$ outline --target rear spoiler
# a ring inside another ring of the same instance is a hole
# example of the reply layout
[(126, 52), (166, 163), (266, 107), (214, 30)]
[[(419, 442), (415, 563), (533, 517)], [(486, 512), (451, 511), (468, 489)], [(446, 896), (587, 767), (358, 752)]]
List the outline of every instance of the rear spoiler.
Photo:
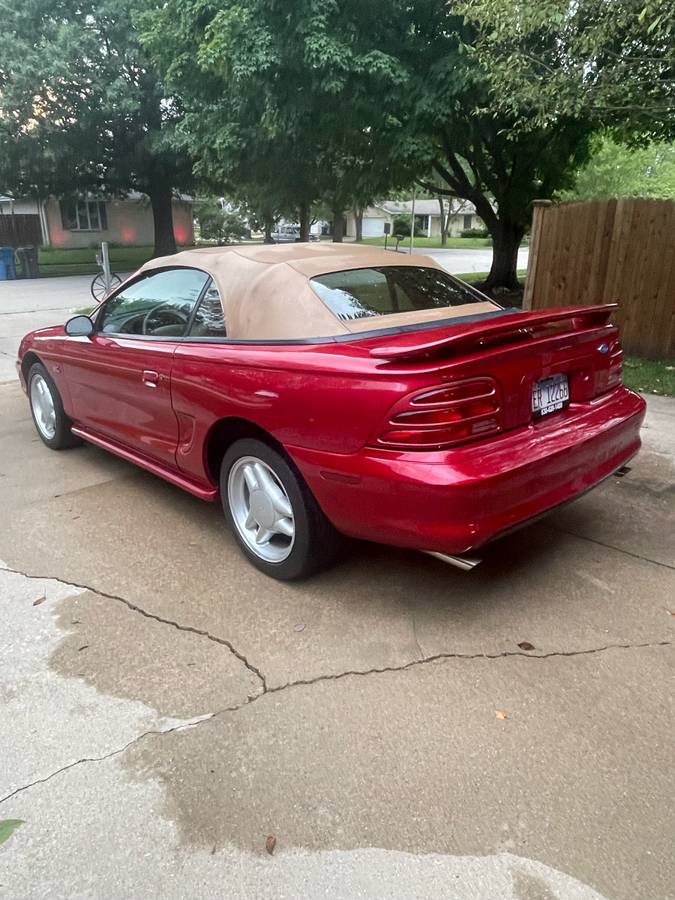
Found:
[(612, 313), (619, 307), (617, 303), (570, 307), (548, 310), (520, 312), (485, 321), (475, 320), (469, 324), (450, 326), (444, 330), (444, 336), (423, 340), (418, 332), (401, 334), (395, 344), (374, 346), (370, 351), (371, 356), (379, 359), (396, 360), (410, 359), (430, 356), (439, 350), (456, 352), (479, 348), (486, 338), (507, 338), (528, 330), (536, 331), (551, 324), (569, 321), (570, 331), (574, 331), (606, 325)]

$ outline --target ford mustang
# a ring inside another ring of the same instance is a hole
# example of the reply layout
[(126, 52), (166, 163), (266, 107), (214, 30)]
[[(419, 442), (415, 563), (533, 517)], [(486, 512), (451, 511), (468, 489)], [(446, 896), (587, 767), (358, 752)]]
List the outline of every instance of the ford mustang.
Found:
[(473, 564), (467, 553), (578, 496), (621, 468), (638, 450), (645, 402), (621, 384), (622, 352), (616, 327), (610, 323), (613, 304), (531, 312), (504, 308), (446, 273), (433, 259), (360, 246), (297, 243), (277, 246), (252, 245), (187, 251), (151, 261), (110, 294), (91, 316), (77, 315), (65, 324), (32, 332), (21, 342), (17, 367), (40, 439), (55, 450), (87, 441), (140, 466), (207, 501), (221, 501), (226, 519), (245, 556), (262, 571), (281, 580), (305, 576), (334, 559), (340, 534), (425, 551), (467, 568)]

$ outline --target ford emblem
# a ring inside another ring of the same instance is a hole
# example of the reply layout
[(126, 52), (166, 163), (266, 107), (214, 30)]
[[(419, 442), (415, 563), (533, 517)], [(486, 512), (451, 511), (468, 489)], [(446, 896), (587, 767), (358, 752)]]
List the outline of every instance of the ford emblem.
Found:
[(607, 343), (603, 343), (598, 346), (598, 351), (604, 354), (608, 352), (609, 350), (609, 346)]

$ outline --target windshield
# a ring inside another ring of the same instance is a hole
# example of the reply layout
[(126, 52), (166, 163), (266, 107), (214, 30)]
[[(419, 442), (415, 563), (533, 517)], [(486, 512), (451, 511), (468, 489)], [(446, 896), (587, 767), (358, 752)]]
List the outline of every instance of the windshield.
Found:
[(311, 286), (321, 299), (340, 320), (348, 320), (433, 309), (440, 309), (487, 301), (488, 300), (439, 269), (413, 266), (388, 266), (383, 267), (356, 269), (331, 273), (310, 279)]

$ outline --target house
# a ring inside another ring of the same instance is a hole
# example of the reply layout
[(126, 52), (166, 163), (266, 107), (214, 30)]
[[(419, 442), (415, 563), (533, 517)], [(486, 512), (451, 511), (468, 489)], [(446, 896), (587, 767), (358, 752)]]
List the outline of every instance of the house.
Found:
[[(38, 244), (62, 248), (92, 247), (106, 241), (120, 245), (152, 245), (154, 241), (154, 224), (150, 201), (145, 195), (133, 191), (120, 198), (99, 199), (94, 197), (62, 198), (51, 196), (46, 199), (16, 198), (0, 195), (0, 245)], [(193, 226), (192, 197), (182, 196), (172, 200), (174, 233), (177, 244), (190, 244), (194, 242)]]
[[(383, 236), (385, 224), (390, 224), (392, 234), (394, 219), (400, 216), (411, 216), (413, 201), (382, 201), (366, 208), (363, 213), (363, 238)], [(470, 202), (452, 198), (443, 200), (445, 214), (448, 218), (447, 234), (454, 236), (460, 235), (463, 230), (473, 228), (485, 228), (484, 223), (476, 213), (475, 208)], [(418, 199), (414, 203), (416, 226), (428, 237), (440, 237), (441, 230), (440, 223), (441, 213), (439, 199)], [(346, 215), (346, 236), (354, 238), (356, 233), (355, 215), (351, 212)]]

